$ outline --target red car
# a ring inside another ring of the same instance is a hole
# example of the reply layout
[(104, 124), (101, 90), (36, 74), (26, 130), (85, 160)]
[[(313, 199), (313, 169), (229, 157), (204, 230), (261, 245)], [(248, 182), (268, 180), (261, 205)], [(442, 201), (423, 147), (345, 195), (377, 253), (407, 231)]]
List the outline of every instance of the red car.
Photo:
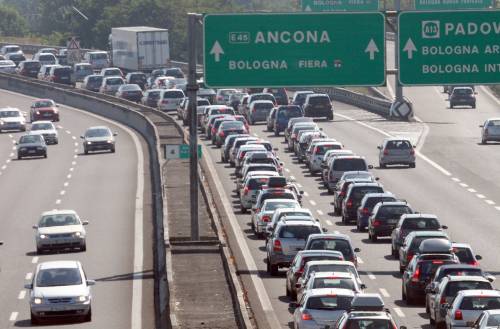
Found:
[(33, 104), (30, 109), (30, 121), (32, 122), (40, 120), (48, 120), (56, 122), (60, 121), (58, 106), (53, 100), (49, 99), (37, 99)]

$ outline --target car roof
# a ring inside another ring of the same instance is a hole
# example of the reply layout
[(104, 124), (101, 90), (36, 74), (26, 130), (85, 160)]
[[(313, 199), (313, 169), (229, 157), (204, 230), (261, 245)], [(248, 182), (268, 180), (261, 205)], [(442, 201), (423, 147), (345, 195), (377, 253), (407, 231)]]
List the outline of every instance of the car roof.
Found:
[(354, 181), (349, 187), (350, 189), (354, 189), (356, 187), (382, 187), (382, 185), (380, 183), (376, 182), (360, 182)]
[(355, 265), (353, 262), (344, 260), (315, 260), (307, 263), (306, 266), (321, 265), (345, 265), (355, 267)]
[(410, 205), (405, 201), (384, 201), (377, 203), (376, 207), (380, 208), (384, 206), (406, 206), (410, 207)]
[(471, 265), (467, 264), (446, 264), (441, 266), (440, 266), (438, 270), (441, 271), (443, 271), (447, 269), (463, 269), (465, 270), (472, 269), (476, 270), (481, 268)]
[[(395, 195), (390, 192), (385, 192), (381, 193), (366, 193), (364, 196), (365, 199), (380, 197), (395, 197)], [(390, 203), (388, 202), (383, 202), (386, 203)]]
[(334, 295), (347, 296), (354, 296), (355, 292), (349, 289), (335, 288), (321, 288), (317, 289), (313, 289), (309, 290), (306, 293), (308, 297), (323, 296), (330, 296)]
[(353, 279), (355, 278), (353, 274), (350, 272), (315, 272), (310, 275), (313, 276), (316, 278), (328, 278), (332, 277), (337, 278), (349, 278)]
[(470, 244), (464, 243), (459, 243), (453, 242), (452, 244), (452, 248), (465, 248), (472, 249), (472, 246), (471, 248)]
[(404, 214), (400, 217), (403, 219), (412, 218), (433, 218), (437, 219), (437, 216), (433, 214), (432, 214), (415, 213), (411, 214)]
[(66, 260), (64, 261), (50, 261), (44, 262), (39, 264), (38, 269), (41, 270), (47, 269), (62, 268), (77, 268), (81, 267), (81, 266), (79, 261), (70, 260)]
[(281, 226), (318, 226), (320, 225), (318, 222), (314, 221), (307, 220), (299, 221), (289, 221), (283, 220), (279, 222)]
[(385, 140), (383, 141), (406, 141), (410, 142), (410, 139), (405, 137), (388, 137), (383, 139)]
[(492, 309), (490, 310), (486, 310), (482, 312), (487, 313), (489, 314), (492, 315), (500, 314), (500, 309)]
[(257, 171), (249, 172), (247, 175), (247, 179), (248, 177), (261, 176), (279, 176), (279, 173), (275, 171), (262, 171), (261, 170)]
[(337, 157), (336, 156), (334, 161), (336, 161), (346, 159), (366, 159), (362, 156), (358, 155), (341, 155)]
[(268, 199), (264, 201), (264, 204), (268, 203), (272, 203), (277, 202), (275, 203), (282, 202), (293, 202), (296, 200), (290, 199)]
[(304, 256), (326, 256), (330, 255), (335, 256), (342, 256), (343, 259), (343, 255), (340, 251), (330, 250), (302, 250), (298, 252), (299, 255)]
[(349, 236), (345, 234), (339, 233), (323, 233), (319, 234), (310, 234), (308, 238), (309, 239), (317, 239), (321, 238), (330, 239), (340, 239), (345, 240), (350, 242), (351, 240)]
[(66, 214), (70, 214), (77, 215), (76, 211), (68, 209), (62, 209), (58, 210), (54, 210), (46, 211), (41, 214), (41, 216), (48, 216), (53, 215)]
[(465, 290), (459, 291), (456, 298), (457, 298), (460, 296), (482, 296), (480, 295), (487, 296), (500, 296), (500, 291), (496, 290), (492, 290), (480, 289), (477, 290), (475, 289), (473, 290)]
[(485, 277), (481, 276), (477, 276), (461, 275), (451, 275), (447, 276), (449, 282), (466, 281), (474, 281), (489, 282)]
[(413, 231), (408, 234), (408, 236), (422, 237), (421, 236), (440, 237), (444, 237), (448, 238), (448, 236), (445, 232), (441, 231)]
[[(284, 212), (301, 211), (307, 213), (312, 214), (312, 211), (310, 209), (306, 208), (280, 208), (276, 209), (276, 212)], [(296, 215), (299, 216), (301, 215)]]
[(105, 129), (110, 130), (110, 128), (106, 126), (90, 126), (92, 127), (88, 127), (86, 130), (101, 129)]
[(40, 123), (51, 124), (53, 125), (53, 122), (48, 120), (39, 120), (31, 122), (32, 125), (38, 123), (36, 124)]

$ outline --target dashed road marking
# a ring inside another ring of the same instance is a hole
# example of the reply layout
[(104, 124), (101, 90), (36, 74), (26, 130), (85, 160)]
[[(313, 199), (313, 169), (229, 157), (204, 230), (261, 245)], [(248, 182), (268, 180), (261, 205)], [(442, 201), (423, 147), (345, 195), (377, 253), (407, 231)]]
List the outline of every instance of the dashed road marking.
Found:
[(11, 134), (7, 135), (11, 138), (13, 138), (13, 135)]
[(12, 149), (15, 150), (18, 148), (15, 146), (14, 145)]
[(69, 184), (69, 182), (66, 182), (62, 185), (65, 187), (67, 187)]
[(370, 272), (367, 272), (367, 276), (372, 280), (375, 280), (376, 278), (374, 274)]
[(359, 264), (364, 264), (364, 262), (361, 257), (357, 256), (357, 260)]
[(476, 194), (477, 197), (481, 199), (484, 199), (486, 197), (484, 195), (480, 194)]
[(72, 165), (76, 165), (76, 161), (72, 161)]
[(324, 221), (328, 224), (327, 225), (333, 226), (332, 225), (334, 224), (329, 220)]
[(297, 187), (302, 188), (303, 186), (301, 184), (297, 183), (297, 185), (296, 183)]
[(74, 155), (75, 160), (78, 156), (79, 155)]
[(339, 234), (339, 231), (336, 230), (332, 233), (336, 234)]
[(67, 130), (66, 131), (67, 134), (71, 134), (71, 131)]
[(405, 315), (402, 310), (398, 307), (397, 307), (393, 308), (393, 309), (397, 315), (401, 318), (404, 318), (405, 316)]
[(73, 176), (70, 174), (68, 174), (67, 177), (69, 179)]
[(470, 188), (467, 190), (472, 193), (476, 193), (478, 191), (474, 190), (476, 189)]
[(74, 153), (78, 153), (78, 148), (75, 148), (74, 151)]
[(75, 141), (74, 146), (78, 146), (78, 143), (76, 142)]
[(59, 125), (57, 125), (57, 128), (62, 129), (63, 129), (63, 126)]
[(258, 137), (258, 134), (257, 133), (253, 133), (254, 136), (257, 137)]
[(18, 296), (19, 301), (20, 300), (24, 299), (26, 295), (26, 291), (24, 290), (20, 291), (20, 292)]
[(25, 277), (25, 280), (31, 280), (33, 275), (33, 273), (32, 272), (28, 272)]
[(32, 263), (34, 264), (38, 263), (39, 258), (40, 257), (36, 256), (32, 258)]
[(72, 167), (68, 169), (70, 170), (68, 171), (74, 171), (74, 168)]
[(379, 290), (382, 295), (382, 296), (387, 298), (391, 296), (390, 295), (387, 290), (383, 288), (379, 288)]
[(11, 159), (7, 159), (6, 162), (6, 163), (10, 163), (11, 161)]
[(460, 179), (455, 177), (452, 177), (452, 180), (456, 182), (460, 182)]
[(494, 205), (496, 203), (494, 201), (490, 200), (485, 200), (486, 203), (490, 205)]
[(66, 191), (65, 190), (61, 190), (63, 191), (60, 191), (60, 195), (65, 195)]
[(468, 186), (468, 184), (464, 183), (460, 183), (459, 185), (465, 188), (469, 187)]
[(7, 165), (4, 165), (0, 168), (3, 170), (5, 170), (7, 167)]
[(9, 321), (13, 322), (16, 321), (16, 320), (18, 316), (18, 312), (12, 312), (9, 318)]
[(321, 217), (324, 213), (320, 210), (318, 208), (317, 212)]
[(61, 202), (60, 198), (59, 200), (58, 198), (55, 203), (58, 204), (62, 203)]
[(76, 136), (72, 136), (72, 139), (75, 140), (76, 140)]
[(309, 196), (308, 192), (306, 191), (305, 190), (303, 195), (307, 197)]
[(14, 153), (10, 153), (9, 156), (12, 157), (14, 156)]
[(316, 206), (316, 202), (313, 200), (309, 200), (309, 202), (312, 206)]
[(285, 171), (288, 173), (291, 171), (287, 168), (285, 168)]

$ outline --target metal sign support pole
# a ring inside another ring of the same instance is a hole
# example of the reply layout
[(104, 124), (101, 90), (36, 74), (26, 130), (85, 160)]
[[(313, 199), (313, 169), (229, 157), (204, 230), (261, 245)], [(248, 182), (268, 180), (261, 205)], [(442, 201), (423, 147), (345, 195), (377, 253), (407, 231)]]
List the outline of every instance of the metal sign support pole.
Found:
[(399, 67), (399, 26), (398, 22), (399, 18), (399, 14), (401, 10), (401, 0), (395, 0), (396, 20), (396, 25), (398, 28), (397, 34), (395, 40), (395, 67), (397, 71), (397, 73), (395, 79), (395, 80), (396, 102), (400, 102), (404, 101), (403, 94), (403, 88), (401, 84), (400, 85), (399, 76), (400, 72)]
[(199, 230), (198, 207), (198, 174), (197, 129), (197, 95), (198, 85), (196, 81), (196, 26), (201, 16), (198, 14), (188, 13), (188, 83), (186, 88), (189, 101), (189, 106), (188, 110), (190, 120), (189, 131), (190, 138), (189, 142), (190, 148), (190, 206), (191, 228), (191, 241), (200, 241)]

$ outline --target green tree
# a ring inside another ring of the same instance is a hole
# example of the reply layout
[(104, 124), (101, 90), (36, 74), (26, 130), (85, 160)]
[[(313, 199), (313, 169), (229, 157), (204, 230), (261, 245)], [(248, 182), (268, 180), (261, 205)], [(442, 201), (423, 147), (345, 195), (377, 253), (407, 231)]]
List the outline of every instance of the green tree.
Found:
[(19, 13), (15, 8), (8, 6), (4, 5), (0, 5), (0, 35), (9, 36), (24, 36), (27, 32), (27, 24), (25, 18), (21, 17)]

